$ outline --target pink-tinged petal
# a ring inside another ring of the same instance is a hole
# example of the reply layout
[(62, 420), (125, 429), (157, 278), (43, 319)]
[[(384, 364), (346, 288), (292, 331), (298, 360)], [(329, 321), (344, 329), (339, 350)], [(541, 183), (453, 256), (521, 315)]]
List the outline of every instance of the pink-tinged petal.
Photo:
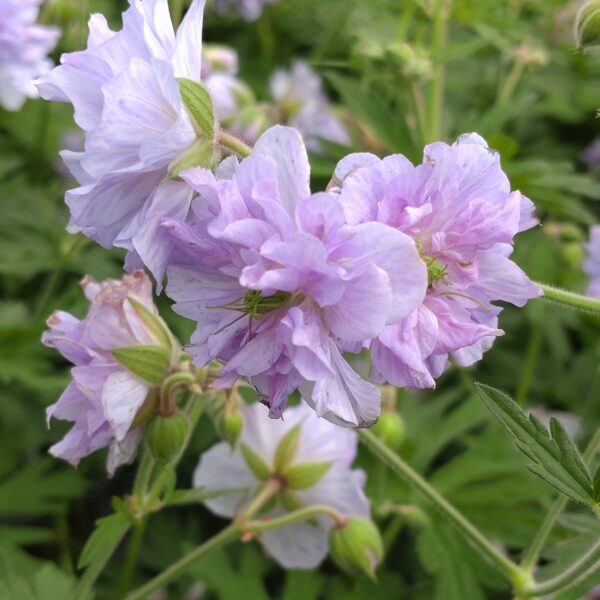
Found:
[(327, 332), (318, 316), (312, 311), (295, 307), (290, 309), (280, 323), (291, 331), (291, 343), (294, 347), (291, 359), (295, 367), (305, 379), (314, 381), (333, 376), (334, 372), (330, 364), (329, 347), (329, 341)]
[(47, 422), (49, 427), (51, 417), (54, 418), (71, 421), (76, 421), (79, 416), (89, 407), (90, 401), (81, 391), (74, 382), (70, 382), (67, 387), (61, 395), (57, 402), (47, 408), (46, 411)]
[(392, 289), (390, 279), (386, 272), (369, 263), (365, 270), (346, 282), (344, 294), (338, 303), (323, 308), (323, 316), (325, 322), (333, 334), (345, 340), (352, 341), (359, 341), (375, 337), (385, 327), (392, 304)]
[(106, 417), (112, 429), (117, 442), (121, 442), (128, 432), (139, 410), (148, 396), (149, 390), (149, 385), (125, 371), (119, 371), (107, 377), (102, 393), (102, 403)]
[(170, 181), (159, 186), (151, 198), (148, 210), (145, 214), (144, 224), (132, 238), (133, 246), (143, 262), (149, 269), (157, 281), (157, 295), (162, 289), (162, 280), (175, 243), (169, 234), (162, 226), (163, 220), (168, 219), (185, 220), (189, 212), (193, 191), (185, 183), (177, 181)]
[[(193, 485), (209, 493), (220, 491), (226, 492), (224, 494), (204, 501), (210, 510), (217, 515), (225, 517), (232, 517), (240, 513), (250, 500), (260, 483), (252, 474), (240, 452), (235, 451), (228, 443), (219, 443), (203, 453), (193, 475)], [(265, 414), (265, 422), (269, 421)]]
[(181, 77), (190, 79), (200, 83), (202, 66), (202, 43), (203, 17), (205, 5), (205, 0), (194, 0), (188, 10), (177, 31), (173, 61), (176, 77)]
[(135, 458), (143, 433), (143, 429), (138, 427), (135, 430), (128, 432), (122, 441), (113, 440), (109, 448), (107, 459), (107, 473), (112, 477), (115, 471), (120, 465), (132, 463)]
[(382, 159), (371, 153), (352, 153), (341, 159), (337, 164), (334, 171), (334, 184), (339, 186), (345, 183), (346, 178), (353, 176), (357, 170), (361, 168), (375, 165), (380, 163)]
[(87, 364), (91, 360), (92, 356), (88, 350), (80, 341), (82, 329), (82, 325), (81, 321), (70, 314), (63, 311), (55, 311), (49, 318), (47, 323), (51, 330), (42, 333), (42, 341), (46, 346), (55, 348), (68, 360), (75, 365)]
[(522, 195), (519, 191), (511, 193), (520, 199), (520, 212), (519, 231), (525, 231), (539, 224), (539, 220), (536, 216), (535, 211), (536, 211), (534, 203), (528, 198)]
[(289, 215), (293, 218), (296, 207), (300, 200), (309, 196), (310, 192), (309, 182), (310, 178), (310, 167), (304, 143), (298, 131), (292, 128), (281, 126), (274, 126), (268, 130), (259, 138), (254, 147), (253, 154), (270, 158), (275, 162), (279, 194), (282, 203)]
[(329, 342), (332, 361), (332, 366), (336, 371), (336, 376), (313, 383), (308, 382), (301, 385), (300, 390), (302, 397), (315, 411), (317, 415), (337, 425), (345, 427), (370, 427), (377, 419), (380, 412), (380, 397), (379, 392), (375, 386), (363, 380), (350, 366), (345, 360), (333, 342)]

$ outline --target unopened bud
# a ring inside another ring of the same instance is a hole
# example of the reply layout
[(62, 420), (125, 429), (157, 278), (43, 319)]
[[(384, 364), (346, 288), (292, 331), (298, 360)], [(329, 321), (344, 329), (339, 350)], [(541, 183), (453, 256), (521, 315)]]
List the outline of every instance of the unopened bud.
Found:
[(399, 449), (404, 440), (406, 427), (403, 418), (397, 412), (383, 411), (372, 429), (375, 434), (389, 447), (395, 450)]
[(147, 431), (147, 439), (149, 447), (156, 461), (169, 463), (178, 457), (184, 445), (189, 428), (186, 416), (179, 412), (177, 412), (170, 416), (164, 416), (158, 415), (149, 423)]
[(384, 550), (382, 540), (378, 529), (371, 520), (361, 517), (350, 517), (344, 525), (332, 529), (329, 542), (331, 556), (343, 570), (354, 575), (365, 574), (374, 579), (377, 566), (383, 557)]
[(223, 416), (221, 428), (224, 439), (232, 446), (235, 445), (242, 431), (244, 424), (243, 417), (239, 411), (230, 412), (226, 411)]
[(575, 30), (576, 42), (579, 47), (584, 49), (600, 45), (600, 0), (592, 0), (585, 5), (581, 9), (576, 20)]

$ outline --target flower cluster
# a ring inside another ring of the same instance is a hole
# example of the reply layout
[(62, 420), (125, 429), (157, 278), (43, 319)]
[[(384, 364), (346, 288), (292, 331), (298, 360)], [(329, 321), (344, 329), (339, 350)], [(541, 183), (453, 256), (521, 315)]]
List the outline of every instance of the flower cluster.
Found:
[(600, 225), (594, 225), (590, 231), (590, 238), (588, 244), (586, 245), (587, 255), (584, 265), (585, 272), (586, 272), (590, 279), (587, 294), (594, 297), (600, 298)]
[(189, 209), (192, 191), (178, 180), (166, 180), (170, 172), (186, 154), (194, 150), (197, 138), (193, 123), (184, 107), (178, 85), (178, 77), (199, 82), (201, 75), (202, 28), (204, 0), (194, 0), (175, 36), (166, 0), (130, 0), (130, 8), (123, 14), (123, 30), (111, 32), (103, 15), (91, 15), (87, 50), (63, 55), (59, 66), (37, 82), (41, 95), (46, 99), (73, 103), (76, 123), (86, 132), (84, 152), (63, 151), (61, 156), (81, 186), (66, 193), (66, 200), (71, 212), (69, 231), (82, 233), (106, 247), (117, 246), (128, 250), (127, 267), (131, 269), (146, 265), (160, 282), (171, 247), (160, 226), (160, 219), (166, 216), (184, 217)]
[(49, 330), (43, 334), (43, 343), (59, 351), (73, 366), (71, 373), (73, 379), (57, 402), (48, 408), (46, 416), (74, 422), (73, 426), (62, 440), (50, 448), (50, 453), (76, 465), (80, 459), (101, 448), (109, 446), (107, 470), (111, 473), (120, 465), (132, 461), (143, 431), (135, 425), (136, 417), (146, 402), (151, 400), (152, 384), (127, 368), (117, 358), (119, 349), (144, 348), (157, 348), (165, 350), (165, 368), (179, 357), (177, 345), (170, 343), (168, 331), (160, 320), (152, 299), (152, 284), (143, 271), (137, 271), (119, 280), (107, 280), (100, 284), (88, 277), (82, 281), (83, 291), (91, 304), (85, 318), (81, 321), (68, 313), (57, 311), (48, 320)]
[(47, 57), (56, 44), (60, 33), (58, 29), (36, 24), (41, 0), (0, 0), (0, 105), (9, 110), (18, 110), (23, 104), (26, 98), (34, 98), (38, 95), (32, 80), (48, 71), (53, 64)]
[(190, 169), (181, 175), (199, 193), (190, 223), (170, 218), (162, 222), (177, 246), (168, 270), (167, 293), (175, 300), (174, 311), (198, 322), (189, 350), (199, 367), (216, 358), (225, 363), (214, 385), (229, 387), (240, 377), (248, 378), (270, 408), (272, 417), (280, 416), (290, 393), (296, 388), (321, 417), (349, 426), (368, 426), (376, 420), (379, 412), (379, 393), (375, 387), (358, 376), (341, 354), (346, 351), (358, 351), (390, 325), (407, 316), (422, 303), (427, 285), (427, 270), (409, 236), (383, 223), (347, 224), (342, 205), (335, 194), (309, 192), (309, 160), (300, 134), (293, 129), (276, 125), (260, 137), (253, 151), (226, 179), (219, 179), (206, 169)]
[[(231, 489), (233, 493), (227, 493), (205, 501), (209, 509), (220, 516), (233, 517), (242, 514), (263, 484), (272, 478), (278, 485), (272, 501), (268, 502), (260, 518), (279, 517), (300, 508), (318, 505), (330, 506), (344, 516), (369, 517), (369, 503), (362, 490), (365, 482), (364, 472), (350, 468), (357, 451), (357, 437), (354, 432), (337, 427), (316, 417), (305, 404), (289, 408), (284, 419), (275, 421), (265, 418), (263, 406), (253, 404), (242, 408), (244, 424), (240, 439), (233, 450), (225, 441), (213, 447), (203, 454), (194, 475), (194, 485), (209, 493)], [(287, 568), (314, 568), (326, 557), (328, 549), (328, 533), (332, 525), (331, 517), (324, 516), (312, 521), (302, 521), (262, 533), (260, 539), (274, 560)]]

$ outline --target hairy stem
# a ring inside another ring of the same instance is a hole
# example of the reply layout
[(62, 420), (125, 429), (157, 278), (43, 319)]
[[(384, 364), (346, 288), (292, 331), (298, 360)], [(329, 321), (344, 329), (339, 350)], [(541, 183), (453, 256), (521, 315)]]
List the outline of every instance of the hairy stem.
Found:
[[(533, 541), (525, 554), (521, 563), (521, 567), (531, 572), (537, 563), (540, 553), (544, 546), (558, 518), (564, 509), (568, 502), (567, 496), (559, 496), (551, 507), (537, 533)], [(591, 461), (600, 447), (600, 429), (598, 429), (587, 446), (583, 456), (584, 460), (587, 462)]]
[(375, 456), (384, 462), (398, 475), (404, 479), (435, 505), (438, 510), (451, 522), (455, 525), (465, 538), (471, 542), (478, 550), (501, 570), (516, 586), (521, 587), (529, 576), (526, 572), (493, 546), (489, 540), (436, 490), (404, 461), (369, 430), (362, 429), (358, 431), (361, 440)]
[(244, 530), (254, 532), (261, 532), (267, 530), (274, 529), (301, 521), (309, 520), (320, 515), (326, 515), (330, 517), (337, 526), (342, 525), (347, 521), (346, 517), (331, 507), (326, 505), (313, 505), (292, 512), (278, 518), (270, 519), (263, 521), (250, 521), (243, 526)]
[(220, 130), (217, 136), (217, 142), (222, 146), (228, 149), (238, 156), (243, 157), (251, 156), (252, 148), (239, 139), (224, 130)]
[(119, 579), (118, 588), (118, 598), (124, 597), (130, 586), (132, 576), (134, 572), (146, 525), (146, 520), (140, 520), (134, 527), (133, 531), (130, 538), (126, 556), (122, 571)]
[(545, 299), (568, 307), (599, 315), (600, 313), (600, 300), (558, 288), (544, 283), (536, 282), (536, 284), (542, 289)]

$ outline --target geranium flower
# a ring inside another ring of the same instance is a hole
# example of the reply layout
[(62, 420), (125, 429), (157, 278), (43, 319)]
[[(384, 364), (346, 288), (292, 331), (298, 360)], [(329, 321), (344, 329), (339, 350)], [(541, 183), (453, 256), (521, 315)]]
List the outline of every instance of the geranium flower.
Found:
[(427, 284), (426, 268), (409, 236), (382, 223), (348, 225), (336, 195), (324, 193), (311, 195), (309, 187), (309, 167), (306, 150), (298, 131), (279, 125), (268, 130), (258, 141), (251, 156), (243, 161), (228, 179), (217, 179), (209, 170), (191, 169), (181, 175), (200, 194), (192, 208), (191, 224), (175, 220), (165, 220), (164, 225), (178, 245), (169, 274), (168, 294), (175, 300), (174, 311), (198, 322), (189, 350), (199, 367), (216, 358), (225, 363), (214, 385), (229, 388), (238, 377), (247, 377), (270, 408), (271, 417), (280, 417), (290, 393), (297, 388), (318, 415), (345, 426), (369, 426), (379, 415), (379, 394), (375, 386), (363, 380), (342, 357), (344, 351), (360, 352), (365, 342), (375, 337), (387, 327), (411, 313), (423, 300)]
[(128, 250), (127, 269), (148, 266), (160, 284), (171, 245), (160, 226), (160, 220), (165, 216), (185, 218), (193, 192), (179, 180), (164, 181), (173, 166), (193, 149), (196, 137), (192, 122), (184, 107), (176, 78), (185, 78), (199, 83), (201, 75), (202, 26), (204, 0), (194, 0), (176, 34), (171, 23), (167, 0), (130, 0), (130, 7), (123, 15), (123, 29), (117, 32), (110, 31), (104, 16), (95, 13), (90, 19), (87, 50), (62, 55), (59, 66), (36, 83), (44, 99), (73, 103), (76, 123), (86, 132), (84, 152), (62, 151), (63, 159), (81, 186), (66, 193), (66, 200), (71, 212), (69, 231), (82, 233), (106, 247), (117, 246)]
[(458, 365), (467, 366), (479, 360), (497, 336), (503, 333), (497, 326), (501, 307), (491, 303), (500, 300), (522, 306), (530, 299), (541, 295), (541, 291), (510, 258), (515, 234), (536, 225), (533, 204), (518, 192), (511, 191), (509, 182), (500, 165), (499, 157), (477, 133), (461, 136), (452, 146), (439, 142), (426, 147), (422, 164), (415, 166), (402, 155), (393, 155), (382, 160), (370, 154), (349, 155), (337, 166), (332, 193), (338, 193), (349, 224), (382, 222), (411, 236), (417, 244), (422, 258), (428, 264), (429, 286), (424, 303), (405, 318), (387, 327), (371, 345), (375, 379), (399, 386), (422, 388), (435, 386), (435, 379), (448, 367), (450, 356)]
[[(133, 427), (135, 418), (153, 390), (153, 384), (136, 375), (115, 358), (114, 352), (118, 349), (145, 346), (165, 347), (165, 338), (159, 331), (169, 332), (160, 320), (152, 299), (152, 284), (143, 271), (137, 271), (118, 280), (107, 280), (99, 284), (87, 276), (82, 282), (83, 291), (91, 304), (86, 316), (82, 321), (67, 312), (57, 311), (48, 320), (49, 330), (41, 337), (44, 344), (57, 350), (74, 366), (71, 370), (72, 380), (57, 402), (47, 409), (47, 416), (74, 422), (73, 426), (61, 441), (50, 448), (50, 453), (75, 465), (84, 457), (101, 448), (109, 446), (107, 468), (111, 475), (119, 465), (133, 460), (141, 437), (141, 427)], [(165, 350), (171, 352), (171, 361), (174, 365), (179, 353), (177, 347), (173, 345)], [(142, 309), (137, 308), (135, 302), (142, 304)], [(153, 315), (149, 323), (147, 312)], [(156, 323), (162, 324), (157, 330)]]
[(48, 55), (55, 46), (61, 32), (56, 28), (36, 24), (41, 0), (0, 0), (0, 105), (9, 110), (14, 111), (20, 109), (26, 98), (39, 97), (32, 80), (44, 74), (52, 68), (52, 61), (48, 59)]
[[(279, 492), (260, 514), (261, 518), (277, 517), (305, 506), (328, 505), (345, 516), (369, 517), (369, 503), (363, 492), (365, 477), (363, 472), (351, 468), (357, 449), (357, 435), (351, 430), (339, 428), (319, 418), (305, 405), (288, 408), (284, 420), (265, 419), (263, 407), (258, 404), (242, 407), (245, 424), (238, 444), (232, 449), (228, 443), (217, 444), (203, 454), (194, 474), (194, 485), (206, 491), (232, 491), (204, 501), (208, 508), (217, 515), (233, 518), (243, 512), (262, 485), (270, 478), (276, 478), (281, 487)], [(315, 568), (328, 553), (328, 535), (333, 523), (329, 517), (324, 516), (312, 521), (299, 522), (261, 533), (260, 540), (274, 560), (286, 568)], [(283, 440), (287, 448), (295, 446), (294, 452), (277, 452)]]

